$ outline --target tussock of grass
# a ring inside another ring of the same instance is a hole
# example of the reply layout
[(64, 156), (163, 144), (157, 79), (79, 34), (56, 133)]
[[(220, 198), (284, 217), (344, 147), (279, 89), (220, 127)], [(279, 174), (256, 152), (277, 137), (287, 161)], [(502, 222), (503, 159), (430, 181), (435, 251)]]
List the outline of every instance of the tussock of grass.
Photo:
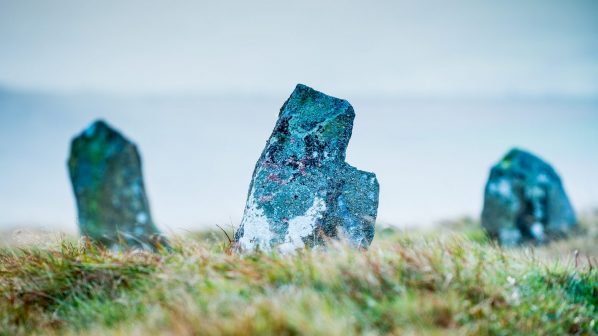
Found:
[(150, 334), (231, 334), (290, 335), (309, 334), (332, 335), (365, 334), (488, 334), (501, 335), (524, 334), (598, 334), (598, 271), (594, 267), (541, 261), (532, 254), (502, 250), (487, 243), (481, 243), (455, 235), (443, 238), (427, 238), (388, 230), (379, 236), (369, 251), (355, 251), (339, 243), (324, 251), (306, 251), (292, 257), (258, 253), (242, 256), (229, 254), (223, 243), (193, 240), (176, 242), (173, 253), (161, 255), (137, 253), (115, 255), (86, 245), (81, 246), (65, 243), (54, 250), (6, 249), (0, 251), (0, 332), (5, 335), (48, 333), (145, 335)]

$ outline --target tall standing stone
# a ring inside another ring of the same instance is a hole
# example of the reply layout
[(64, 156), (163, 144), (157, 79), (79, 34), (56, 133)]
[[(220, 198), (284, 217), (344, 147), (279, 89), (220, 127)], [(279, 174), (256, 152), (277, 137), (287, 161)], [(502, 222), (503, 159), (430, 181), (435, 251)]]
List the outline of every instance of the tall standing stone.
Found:
[(299, 84), (280, 110), (277, 123), (255, 168), (241, 225), (235, 236), (239, 248), (244, 251), (256, 249), (269, 250), (275, 248), (285, 254), (306, 247), (312, 247), (323, 244), (328, 238), (343, 236), (355, 247), (368, 248), (374, 236), (374, 226), (377, 213), (379, 186), (375, 174), (358, 170), (345, 162), (346, 151), (351, 135), (355, 114), (353, 108), (347, 101), (329, 96), (303, 85)]
[(550, 240), (567, 236), (576, 226), (577, 221), (573, 209), (558, 175), (550, 165), (532, 154), (519, 149), (513, 149), (497, 164), (492, 169), (485, 190), (484, 208), (482, 214), (482, 224), (490, 236), (498, 240), (502, 246), (513, 246), (528, 242), (541, 244)]
[(94, 241), (112, 249), (121, 250), (127, 248), (140, 248), (152, 250), (161, 245), (168, 246), (153, 222), (144, 185), (140, 155), (135, 145), (103, 121), (96, 121), (72, 141), (68, 167), (78, 209), (78, 220), (81, 233)]

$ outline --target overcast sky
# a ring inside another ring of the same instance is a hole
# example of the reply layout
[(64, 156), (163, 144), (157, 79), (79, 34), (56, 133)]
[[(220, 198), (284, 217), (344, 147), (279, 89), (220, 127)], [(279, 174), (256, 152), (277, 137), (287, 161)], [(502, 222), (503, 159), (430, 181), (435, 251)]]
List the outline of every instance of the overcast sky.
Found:
[(313, 0), (292, 1), (0, 0), (0, 226), (39, 224), (76, 230), (75, 210), (65, 165), (70, 139), (96, 118), (103, 117), (140, 145), (153, 214), (162, 228), (175, 231), (240, 222), (252, 170), (275, 123), (278, 110), (297, 83), (303, 83), (329, 94), (350, 100), (357, 114), (347, 161), (361, 169), (377, 173), (381, 186), (379, 220), (398, 225), (427, 225), (435, 221), (462, 215), (477, 216), (481, 210), (483, 188), (490, 166), (514, 145), (526, 148), (549, 160), (562, 175), (575, 207), (583, 211), (598, 204), (598, 1), (507, 0), (499, 1), (339, 1)]
[(437, 95), (555, 95), (598, 96), (598, 1), (587, 0), (423, 1), (384, 0), (380, 1), (346, 0), (256, 1), (56, 0), (0, 0), (0, 83), (11, 86), (52, 90), (84, 90), (112, 92), (180, 92), (283, 93), (298, 81), (343, 94), (393, 95), (398, 94)]

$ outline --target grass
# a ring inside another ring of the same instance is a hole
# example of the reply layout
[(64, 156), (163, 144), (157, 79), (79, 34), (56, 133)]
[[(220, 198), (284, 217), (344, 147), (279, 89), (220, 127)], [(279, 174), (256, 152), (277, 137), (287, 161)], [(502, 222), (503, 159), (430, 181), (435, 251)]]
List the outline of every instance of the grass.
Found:
[[(431, 233), (380, 229), (370, 251), (356, 251), (336, 242), (326, 251), (305, 251), (294, 256), (257, 253), (242, 256), (231, 254), (223, 240), (215, 234), (202, 234), (174, 242), (174, 252), (156, 255), (145, 253), (113, 254), (84, 243), (65, 242), (48, 249), (10, 247), (0, 250), (0, 335), (53, 334), (91, 335), (139, 335), (156, 334), (189, 335), (228, 335), (245, 334), (278, 335), (426, 334), (435, 335), (559, 335), (563, 334), (598, 335), (598, 255), (594, 249), (598, 245), (597, 222), (590, 218), (587, 234), (577, 240), (534, 249), (502, 250), (486, 240), (477, 227), (470, 223), (457, 228), (457, 233)], [(581, 252), (572, 252), (577, 245), (582, 246)]]

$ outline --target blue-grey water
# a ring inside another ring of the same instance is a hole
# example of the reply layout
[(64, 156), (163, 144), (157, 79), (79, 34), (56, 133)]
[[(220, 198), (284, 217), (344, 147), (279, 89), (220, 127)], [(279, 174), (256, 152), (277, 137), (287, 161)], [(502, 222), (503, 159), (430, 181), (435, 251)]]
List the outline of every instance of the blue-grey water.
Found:
[[(106, 119), (138, 144), (142, 152), (146, 182), (154, 217), (165, 231), (180, 233), (184, 230), (239, 223), (253, 167), (276, 120), (277, 112), (287, 96), (254, 97), (250, 96), (232, 97), (223, 96), (115, 97), (96, 95), (54, 95), (0, 92), (0, 228), (16, 225), (41, 225), (51, 229), (76, 231), (76, 212), (65, 165), (71, 138), (97, 117)], [(357, 115), (347, 157), (350, 164), (377, 174), (381, 186), (379, 221), (399, 225), (428, 225), (436, 221), (463, 215), (477, 216), (481, 210), (484, 183), (490, 167), (513, 145), (531, 150), (552, 163), (561, 174), (574, 205), (581, 210), (598, 205), (598, 102), (585, 100), (428, 100), (424, 99), (344, 97), (353, 104)]]

